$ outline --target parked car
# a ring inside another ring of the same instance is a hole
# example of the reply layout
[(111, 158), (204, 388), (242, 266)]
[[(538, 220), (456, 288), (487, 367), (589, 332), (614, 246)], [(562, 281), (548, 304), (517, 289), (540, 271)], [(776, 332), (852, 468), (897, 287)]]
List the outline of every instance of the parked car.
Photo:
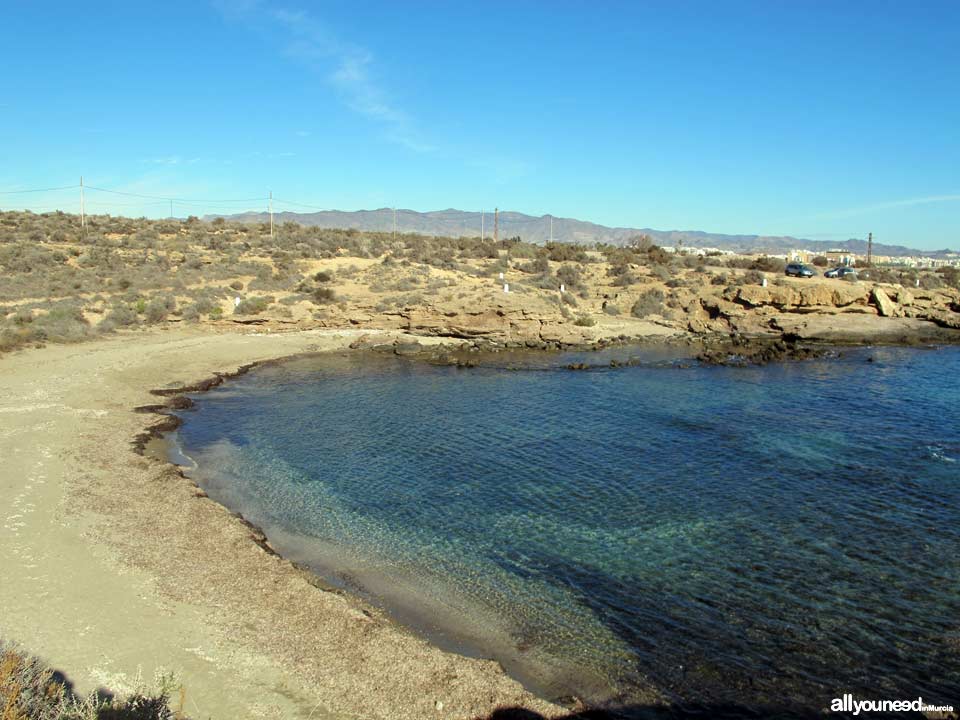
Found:
[(829, 278), (835, 278), (842, 279), (848, 276), (856, 277), (857, 272), (853, 267), (839, 266), (824, 272), (824, 277)]
[(813, 277), (817, 273), (811, 266), (800, 263), (791, 263), (786, 265), (785, 272), (786, 276), (805, 277)]

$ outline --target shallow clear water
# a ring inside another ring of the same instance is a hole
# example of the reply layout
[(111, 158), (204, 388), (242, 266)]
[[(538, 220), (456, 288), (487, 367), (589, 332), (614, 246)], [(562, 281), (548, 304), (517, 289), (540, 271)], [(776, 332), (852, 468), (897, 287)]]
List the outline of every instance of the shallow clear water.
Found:
[(681, 702), (821, 708), (846, 691), (863, 698), (960, 701), (960, 349), (886, 349), (847, 350), (839, 358), (747, 368), (692, 367), (651, 355), (637, 367), (574, 372), (550, 366), (582, 359), (604, 364), (609, 355), (539, 356), (531, 361), (494, 359), (498, 367), (464, 370), (358, 355), (301, 359), (257, 370), (199, 397), (177, 436), (182, 450), (198, 464), (193, 473), (212, 496), (262, 526), (280, 552), (383, 604), (391, 614), (449, 648), (500, 659), (508, 669), (547, 695), (575, 694), (620, 703), (644, 703), (656, 695)]

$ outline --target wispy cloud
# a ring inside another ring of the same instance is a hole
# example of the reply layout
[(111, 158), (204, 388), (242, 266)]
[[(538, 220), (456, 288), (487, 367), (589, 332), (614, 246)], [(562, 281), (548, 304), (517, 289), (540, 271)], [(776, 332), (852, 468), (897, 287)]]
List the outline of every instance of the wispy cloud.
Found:
[(813, 216), (820, 219), (834, 219), (858, 216), (886, 210), (911, 207), (930, 204), (960, 201), (960, 194), (944, 194), (891, 201), (845, 209), (821, 214)]
[(175, 166), (180, 164), (184, 161), (181, 156), (176, 155), (172, 156), (149, 158), (145, 160), (145, 162), (156, 165), (167, 166)]
[[(339, 93), (345, 105), (355, 112), (377, 123), (389, 141), (419, 153), (431, 152), (436, 149), (421, 136), (412, 117), (397, 105), (375, 77), (375, 55), (367, 49), (341, 38), (317, 18), (306, 12), (270, 6), (267, 2), (246, 1), (240, 6), (217, 3), (224, 15), (250, 20), (267, 18), (285, 34), (284, 51), (288, 56), (309, 67)], [(297, 131), (298, 136), (309, 136), (309, 131)]]
[[(502, 184), (517, 180), (534, 173), (534, 166), (520, 158), (498, 157), (459, 147), (455, 143), (444, 146), (426, 137), (416, 117), (405, 109), (386, 88), (386, 83), (380, 76), (383, 63), (373, 51), (349, 40), (313, 13), (276, 4), (268, 0), (212, 0), (225, 18), (242, 22), (255, 29), (268, 28), (271, 34), (280, 34), (283, 54), (311, 70), (339, 95), (344, 105), (376, 126), (384, 139), (418, 154), (428, 154), (458, 161), (491, 175), (495, 182)], [(305, 138), (313, 133), (301, 128), (294, 133)]]
[(201, 161), (202, 157), (184, 158), (179, 155), (173, 155), (171, 156), (148, 158), (143, 161), (145, 162), (154, 165), (170, 167), (181, 165), (193, 165)]

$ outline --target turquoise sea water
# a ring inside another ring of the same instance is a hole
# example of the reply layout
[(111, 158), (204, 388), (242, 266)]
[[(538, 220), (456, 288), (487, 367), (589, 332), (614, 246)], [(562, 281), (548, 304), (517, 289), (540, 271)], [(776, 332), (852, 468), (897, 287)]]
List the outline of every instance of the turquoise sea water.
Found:
[[(601, 703), (643, 704), (655, 697), (686, 703), (822, 708), (845, 691), (861, 698), (914, 698), (958, 704), (960, 694), (960, 348), (852, 350), (824, 360), (744, 368), (702, 367), (654, 352), (620, 350), (574, 356), (492, 357), (489, 367), (465, 370), (359, 355), (307, 358), (257, 370), (195, 399), (176, 440), (196, 466), (192, 472), (212, 496), (262, 527), (280, 552), (383, 605), (390, 614), (448, 648), (496, 659), (545, 696), (579, 695)], [(637, 367), (572, 372), (560, 366), (575, 360), (607, 365), (611, 357), (641, 356)]]

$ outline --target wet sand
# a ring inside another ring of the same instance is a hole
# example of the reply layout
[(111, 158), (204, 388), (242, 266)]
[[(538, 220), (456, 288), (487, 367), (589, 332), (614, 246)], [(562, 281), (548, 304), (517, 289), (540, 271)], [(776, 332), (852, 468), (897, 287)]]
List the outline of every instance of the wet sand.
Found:
[(60, 671), (83, 692), (101, 688), (124, 693), (161, 671), (177, 673), (184, 691), (183, 711), (195, 718), (472, 718), (485, 716), (498, 706), (522, 705), (550, 717), (564, 711), (528, 693), (495, 663), (445, 652), (400, 627), (357, 598), (320, 587), (313, 577), (253, 542), (251, 529), (200, 491), (170, 464), (135, 452), (132, 439), (161, 418), (133, 411), (135, 407), (163, 402), (150, 389), (190, 385), (220, 372), (230, 373), (247, 364), (304, 353), (344, 349), (362, 333), (348, 330), (319, 330), (285, 334), (237, 333), (211, 334), (210, 329), (182, 328), (160, 332), (128, 334), (81, 345), (56, 345), (0, 357), (0, 578), (0, 638), (16, 641)]

